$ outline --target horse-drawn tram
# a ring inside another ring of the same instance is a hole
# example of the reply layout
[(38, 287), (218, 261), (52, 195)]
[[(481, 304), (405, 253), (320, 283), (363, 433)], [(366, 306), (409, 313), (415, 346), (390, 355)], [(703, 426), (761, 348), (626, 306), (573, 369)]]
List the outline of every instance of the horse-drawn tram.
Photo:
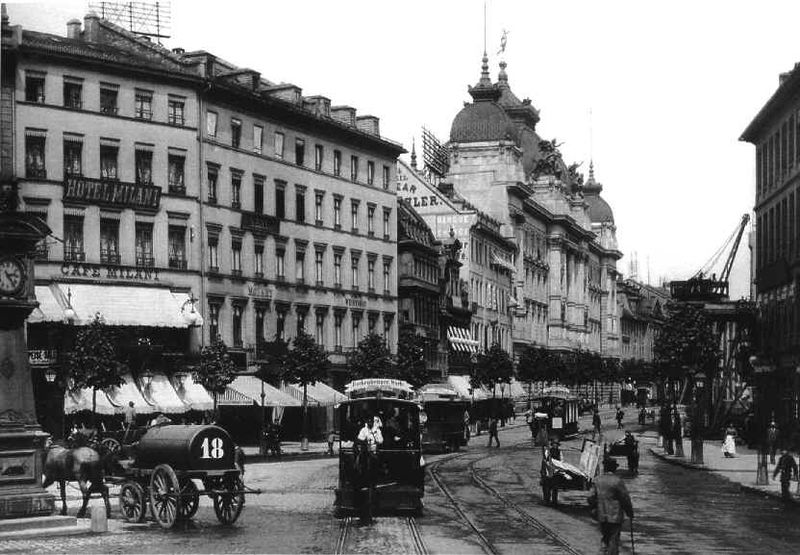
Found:
[[(178, 520), (191, 518), (197, 511), (201, 494), (211, 497), (217, 518), (222, 524), (233, 524), (243, 510), (245, 489), (242, 474), (243, 470), (238, 463), (235, 444), (224, 429), (210, 425), (163, 425), (148, 429), (135, 445), (121, 448), (123, 458), (109, 480), (120, 483), (120, 507), (123, 517), (128, 521), (141, 522), (146, 518), (148, 505), (155, 520), (164, 528), (172, 528)], [(199, 489), (195, 481), (201, 482), (203, 487)]]
[(360, 511), (370, 516), (376, 512), (410, 511), (419, 514), (422, 509), (425, 470), (421, 452), (420, 420), (421, 406), (415, 401), (413, 388), (403, 380), (377, 378), (352, 381), (346, 388), (349, 399), (338, 405), (340, 438), (339, 451), (339, 482), (335, 492), (335, 505), (338, 514)]
[(467, 402), (460, 399), (456, 390), (445, 384), (428, 384), (418, 390), (418, 399), (422, 403), (426, 421), (422, 427), (422, 444), (423, 452), (428, 453), (456, 451), (467, 444), (466, 423), (464, 416), (469, 406)]

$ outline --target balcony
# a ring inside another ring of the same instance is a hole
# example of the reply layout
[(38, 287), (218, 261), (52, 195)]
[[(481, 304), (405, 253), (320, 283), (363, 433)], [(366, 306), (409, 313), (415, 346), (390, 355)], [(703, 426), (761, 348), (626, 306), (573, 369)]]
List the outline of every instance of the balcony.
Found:
[(138, 255), (137, 254), (135, 263), (136, 267), (145, 267), (150, 268), (155, 267), (155, 262), (154, 257), (150, 256)]
[(82, 109), (82, 100), (78, 99), (70, 98), (66, 98), (64, 102), (64, 107), (66, 108), (79, 110)]
[(168, 267), (172, 269), (178, 269), (183, 270), (187, 269), (187, 262), (186, 258), (182, 257), (170, 257), (168, 261)]
[(186, 196), (186, 186), (182, 183), (168, 183), (168, 192), (175, 195)]
[(100, 253), (100, 257), (101, 263), (106, 264), (120, 265), (120, 256), (118, 252), (110, 250), (105, 250), (101, 249)]
[(135, 115), (136, 118), (139, 119), (148, 120), (152, 120), (152, 111), (150, 110), (141, 109), (137, 109)]
[(117, 105), (113, 105), (109, 104), (110, 105), (101, 105), (100, 108), (100, 113), (107, 115), (117, 115), (118, 111)]
[(170, 125), (179, 126), (183, 126), (185, 121), (185, 120), (183, 115), (173, 114), (169, 114), (168, 117), (168, 122)]
[(85, 253), (81, 247), (65, 247), (64, 252), (64, 261), (75, 262), (81, 262), (85, 261)]

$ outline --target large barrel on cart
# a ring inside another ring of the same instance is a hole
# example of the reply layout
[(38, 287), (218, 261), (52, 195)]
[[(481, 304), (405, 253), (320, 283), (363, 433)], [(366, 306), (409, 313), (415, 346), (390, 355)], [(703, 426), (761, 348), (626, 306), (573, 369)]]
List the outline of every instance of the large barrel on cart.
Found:
[[(140, 522), (146, 518), (148, 504), (155, 520), (164, 528), (171, 528), (178, 520), (191, 518), (198, 511), (200, 495), (207, 495), (212, 499), (217, 519), (224, 524), (231, 524), (237, 520), (243, 508), (245, 491), (241, 470), (236, 463), (236, 446), (226, 431), (216, 426), (202, 425), (166, 425), (149, 428), (132, 450), (132, 458), (120, 461), (121, 475), (115, 478), (122, 481), (120, 492), (120, 509), (125, 520)], [(195, 481), (203, 482), (200, 490)]]

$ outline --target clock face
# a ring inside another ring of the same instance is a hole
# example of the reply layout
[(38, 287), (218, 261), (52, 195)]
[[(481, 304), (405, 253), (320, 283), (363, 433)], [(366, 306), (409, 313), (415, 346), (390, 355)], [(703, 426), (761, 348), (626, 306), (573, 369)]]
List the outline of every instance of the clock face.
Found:
[(18, 293), (24, 284), (25, 276), (24, 266), (20, 261), (14, 258), (2, 258), (0, 261), (0, 294), (11, 295)]

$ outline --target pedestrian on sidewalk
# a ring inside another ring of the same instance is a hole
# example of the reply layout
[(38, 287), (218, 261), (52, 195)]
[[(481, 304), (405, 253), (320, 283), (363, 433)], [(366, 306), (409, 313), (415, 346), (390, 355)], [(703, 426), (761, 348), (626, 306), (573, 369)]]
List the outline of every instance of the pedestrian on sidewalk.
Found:
[(327, 435), (327, 439), (328, 449), (327, 454), (330, 456), (334, 456), (334, 444), (336, 437), (336, 433), (334, 429), (330, 429)]
[(602, 440), (602, 430), (601, 428), (602, 424), (598, 409), (596, 406), (593, 410), (592, 422), (593, 430), (593, 434), (592, 439), (594, 440), (596, 436), (599, 442)]
[(644, 405), (642, 405), (639, 411), (638, 418), (638, 423), (641, 425), (645, 425), (646, 421), (646, 417), (647, 413), (646, 409)]
[(791, 479), (798, 479), (798, 466), (792, 454), (788, 452), (788, 450), (784, 448), (773, 475), (773, 480), (780, 472), (780, 477), (782, 498), (786, 501), (791, 500), (791, 495), (789, 487)]
[(732, 458), (736, 456), (736, 444), (735, 446), (736, 429), (730, 421), (726, 427), (725, 434), (725, 438), (722, 447), (722, 452), (726, 458)]
[(603, 460), (604, 474), (596, 478), (592, 487), (592, 492), (588, 499), (588, 503), (592, 508), (593, 515), (600, 525), (602, 548), (603, 552), (612, 555), (617, 555), (619, 551), (620, 534), (626, 513), (632, 521), (634, 512), (630, 496), (622, 479), (614, 474), (618, 466), (615, 458), (607, 457)]
[(681, 417), (677, 407), (674, 407), (672, 415), (672, 437), (674, 441), (675, 449), (674, 451), (676, 456), (680, 457), (684, 457), (684, 453), (682, 441), (682, 426)]
[(560, 444), (557, 438), (553, 438), (550, 443), (549, 453), (551, 458), (557, 460), (561, 460)]
[(498, 448), (500, 447), (500, 444), (498, 434), (498, 420), (496, 416), (492, 415), (489, 420), (489, 436), (488, 447), (492, 447), (492, 439), (494, 439)]
[(618, 406), (617, 405), (616, 417), (617, 425), (617, 429), (623, 429), (623, 425), (622, 423), (624, 416), (624, 411)]
[(778, 427), (773, 417), (770, 423), (767, 430), (767, 441), (768, 449), (770, 456), (770, 464), (776, 464), (776, 453), (779, 434)]

